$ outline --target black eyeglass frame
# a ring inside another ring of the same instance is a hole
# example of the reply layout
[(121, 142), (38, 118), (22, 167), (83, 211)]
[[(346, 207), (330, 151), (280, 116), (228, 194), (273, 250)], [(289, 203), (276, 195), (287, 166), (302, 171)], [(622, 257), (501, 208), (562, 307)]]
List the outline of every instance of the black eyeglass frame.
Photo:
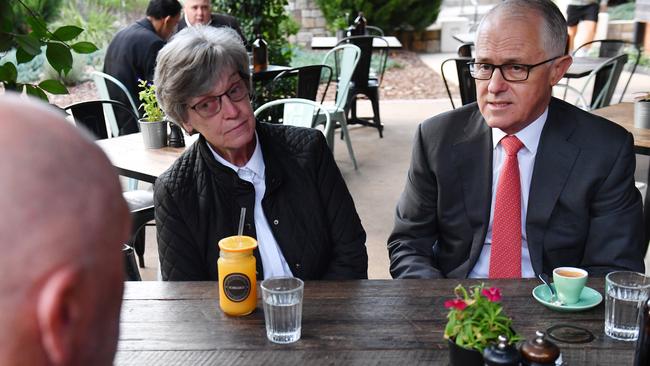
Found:
[[(219, 114), (222, 108), (222, 97), (228, 94), (232, 88), (230, 88), (225, 92), (218, 95), (209, 95), (202, 99), (198, 102), (191, 106), (187, 105), (189, 109), (194, 110), (197, 114), (203, 118), (209, 118)], [(217, 111), (212, 114), (205, 116), (195, 108), (200, 104), (206, 101), (206, 99), (216, 99), (219, 103), (219, 107)], [(238, 102), (242, 100), (247, 96), (251, 99), (251, 92), (250, 83), (245, 74), (239, 73), (241, 79), (236, 82), (239, 83), (243, 83), (246, 90), (246, 93), (240, 98), (236, 100), (228, 97), (232, 102)]]
[[(565, 55), (560, 55), (535, 64), (528, 64), (510, 63), (497, 65), (488, 63), (471, 61), (467, 63), (469, 67), (470, 73), (473, 79), (480, 80), (490, 80), (492, 77), (495, 70), (499, 69), (504, 80), (512, 82), (526, 81), (530, 74), (530, 70), (536, 67), (555, 60), (564, 56)], [(508, 78), (504, 72), (502, 68), (509, 66), (518, 66), (522, 67), (526, 69), (526, 77), (522, 79), (517, 79), (513, 80)], [(480, 78), (475, 76), (475, 72), (473, 71), (476, 66), (474, 65), (490, 65), (492, 68), (489, 78)]]

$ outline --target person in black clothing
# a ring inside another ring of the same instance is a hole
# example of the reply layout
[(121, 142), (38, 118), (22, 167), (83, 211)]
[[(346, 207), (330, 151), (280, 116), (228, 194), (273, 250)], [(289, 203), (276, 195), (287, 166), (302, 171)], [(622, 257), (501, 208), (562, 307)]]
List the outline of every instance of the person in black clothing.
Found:
[(241, 30), (238, 20), (234, 17), (225, 14), (211, 13), (211, 5), (210, 0), (185, 0), (183, 3), (183, 16), (180, 21), (178, 27), (178, 32), (188, 26), (195, 26), (200, 24), (213, 26), (214, 27), (229, 27), (235, 30), (241, 38), (244, 43), (246, 43), (246, 39)]
[(241, 207), (247, 207), (243, 233), (258, 240), (256, 251), (258, 279), (276, 276), (293, 276), (303, 279), (367, 279), (366, 236), (350, 194), (322, 133), (315, 129), (256, 122), (250, 100), (250, 71), (247, 53), (236, 32), (226, 27), (195, 26), (187, 28), (176, 34), (158, 55), (154, 81), (159, 102), (168, 117), (190, 134), (199, 133), (201, 137), (156, 181), (154, 199), (159, 255), (163, 280), (217, 280), (218, 240), (237, 234)]
[[(152, 81), (157, 53), (165, 44), (175, 30), (180, 19), (181, 4), (176, 0), (151, 0), (146, 11), (146, 17), (123, 29), (116, 34), (107, 49), (104, 64), (104, 72), (116, 78), (124, 84), (129, 91), (132, 99), (138, 107), (140, 103), (138, 96), (139, 90), (138, 84), (140, 79)], [(116, 117), (120, 131), (120, 135), (138, 132), (137, 122), (116, 110)], [(116, 86), (111, 83), (107, 83), (108, 90), (111, 98), (130, 106), (127, 96)]]

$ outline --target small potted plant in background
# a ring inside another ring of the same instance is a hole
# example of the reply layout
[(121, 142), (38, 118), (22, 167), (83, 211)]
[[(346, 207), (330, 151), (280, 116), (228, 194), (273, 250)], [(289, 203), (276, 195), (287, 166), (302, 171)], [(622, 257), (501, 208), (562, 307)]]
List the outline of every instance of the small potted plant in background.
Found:
[(641, 93), (635, 96), (634, 119), (634, 127), (641, 128), (650, 129), (650, 92), (644, 92), (646, 93)]
[(501, 294), (499, 288), (486, 288), (482, 285), (471, 287), (468, 292), (462, 285), (458, 285), (454, 290), (456, 298), (445, 301), (444, 306), (450, 310), (447, 316), (448, 320), (443, 336), (448, 340), (450, 352), (450, 364), (460, 366), (483, 365), (483, 352), (486, 347), (497, 342), (499, 335), (507, 337), (509, 344), (513, 344), (521, 339), (512, 328), (512, 320), (503, 313), (502, 306), (500, 302)]
[(138, 85), (141, 89), (138, 95), (142, 102), (141, 106), (144, 111), (144, 117), (139, 120), (140, 129), (142, 133), (145, 148), (161, 148), (166, 146), (167, 142), (167, 124), (164, 113), (160, 108), (155, 93), (155, 86), (149, 83), (145, 80), (140, 80)]

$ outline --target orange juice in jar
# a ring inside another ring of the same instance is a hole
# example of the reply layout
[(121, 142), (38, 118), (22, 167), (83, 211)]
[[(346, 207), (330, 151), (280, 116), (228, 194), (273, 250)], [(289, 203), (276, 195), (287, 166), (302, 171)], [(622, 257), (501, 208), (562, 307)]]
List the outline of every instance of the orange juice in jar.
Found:
[(227, 314), (233, 316), (242, 316), (250, 314), (256, 307), (257, 302), (256, 289), (256, 260), (253, 254), (253, 250), (257, 247), (257, 243), (254, 238), (247, 236), (231, 236), (223, 239), (218, 242), (220, 250), (220, 256), (217, 263), (219, 278), (219, 303), (222, 310)]

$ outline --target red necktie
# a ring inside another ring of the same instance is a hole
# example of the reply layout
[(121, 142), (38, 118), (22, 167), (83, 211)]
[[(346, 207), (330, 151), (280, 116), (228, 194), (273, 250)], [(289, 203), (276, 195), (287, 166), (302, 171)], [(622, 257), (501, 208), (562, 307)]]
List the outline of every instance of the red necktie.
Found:
[(493, 220), (489, 274), (489, 278), (521, 278), (521, 247), (522, 243), (521, 224), (521, 196), (520, 177), (517, 157), (517, 153), (524, 146), (516, 136), (509, 135), (503, 138), (500, 142), (506, 154), (501, 170), (497, 187)]

